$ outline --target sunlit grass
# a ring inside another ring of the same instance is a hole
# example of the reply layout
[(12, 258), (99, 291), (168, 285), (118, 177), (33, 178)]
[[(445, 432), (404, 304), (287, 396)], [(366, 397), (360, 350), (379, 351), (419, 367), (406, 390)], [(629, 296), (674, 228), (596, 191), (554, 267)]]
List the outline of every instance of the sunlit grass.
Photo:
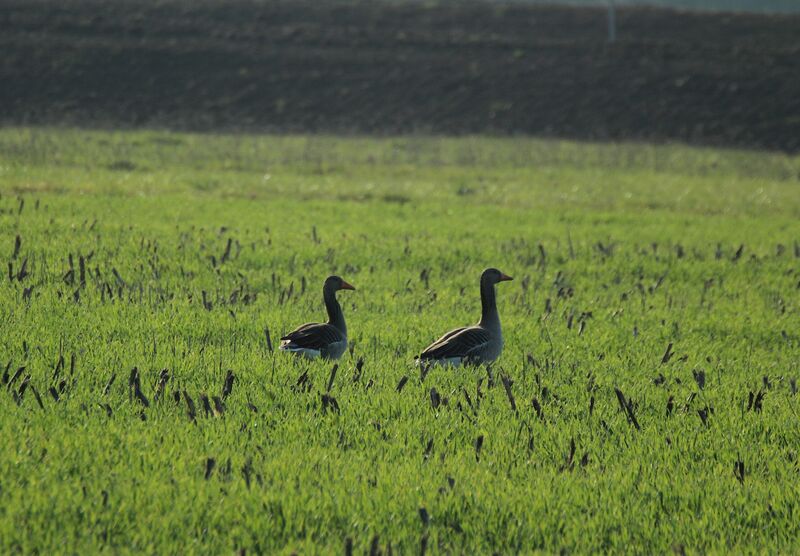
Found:
[[(349, 537), (360, 554), (375, 542), (396, 552), (480, 552), (581, 551), (796, 552), (798, 528), (798, 310), (800, 302), (800, 160), (785, 155), (666, 146), (585, 144), (527, 139), (364, 138), (225, 136), (7, 129), (0, 132), (0, 254), (8, 270), (0, 285), (0, 372), (8, 365), (0, 400), (0, 546), (4, 552), (318, 552), (343, 551)], [(516, 278), (497, 287), (507, 349), (489, 374), (485, 369), (433, 370), (422, 383), (412, 357), (440, 333), (478, 319), (478, 273), (494, 265)], [(282, 333), (301, 323), (322, 318), (321, 283), (331, 273), (339, 273), (359, 289), (340, 294), (354, 350), (341, 360), (331, 390), (340, 412), (323, 405), (332, 363), (301, 363), (270, 351)], [(622, 410), (615, 387), (628, 399), (640, 431)], [(221, 400), (227, 370), (236, 376), (231, 395)], [(146, 407), (128, 382), (135, 366)], [(513, 411), (502, 377), (512, 379)], [(162, 369), (170, 376), (156, 401)], [(215, 415), (214, 395), (225, 407)], [(432, 388), (442, 402), (433, 408)]]

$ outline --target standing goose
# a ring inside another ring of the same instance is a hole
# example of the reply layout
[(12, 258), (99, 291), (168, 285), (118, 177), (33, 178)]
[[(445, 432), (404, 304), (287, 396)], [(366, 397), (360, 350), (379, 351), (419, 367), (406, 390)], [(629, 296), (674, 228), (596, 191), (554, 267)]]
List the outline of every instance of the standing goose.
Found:
[(503, 345), (503, 341), (495, 294), (495, 284), (513, 279), (495, 268), (488, 268), (481, 274), (480, 285), (482, 315), (480, 321), (474, 326), (455, 329), (447, 333), (429, 346), (419, 356), (417, 361), (421, 364), (438, 364), (458, 366), (464, 363), (481, 364), (490, 363), (500, 356)]
[(338, 359), (345, 352), (347, 345), (347, 330), (341, 307), (336, 299), (336, 292), (340, 290), (356, 290), (353, 286), (338, 276), (329, 276), (326, 280), (323, 287), (323, 298), (329, 318), (327, 323), (309, 323), (301, 326), (281, 338), (280, 350), (295, 353), (311, 359), (319, 357), (326, 359)]

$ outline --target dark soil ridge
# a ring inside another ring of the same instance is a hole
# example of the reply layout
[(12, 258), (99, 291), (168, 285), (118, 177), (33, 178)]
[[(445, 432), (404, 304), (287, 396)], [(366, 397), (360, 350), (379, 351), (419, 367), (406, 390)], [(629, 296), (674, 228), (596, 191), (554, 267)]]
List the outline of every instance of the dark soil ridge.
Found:
[(75, 125), (93, 127), (153, 127), (179, 130), (360, 133), (517, 134), (596, 140), (647, 140), (800, 151), (800, 16), (696, 13), (657, 9), (627, 8), (618, 10), (619, 41), (608, 45), (604, 9), (463, 3), (414, 3), (211, 0), (159, 1), (0, 0), (0, 123), (7, 125)]

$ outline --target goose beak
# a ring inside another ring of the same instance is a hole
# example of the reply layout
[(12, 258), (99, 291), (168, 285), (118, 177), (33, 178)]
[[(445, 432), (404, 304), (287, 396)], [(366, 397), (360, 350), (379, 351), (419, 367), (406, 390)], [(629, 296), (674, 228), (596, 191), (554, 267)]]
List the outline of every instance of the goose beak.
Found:
[(501, 273), (499, 280), (500, 281), (509, 281), (513, 280), (513, 278), (503, 273)]
[(347, 282), (343, 280), (342, 279), (341, 289), (348, 290), (355, 290), (356, 288)]

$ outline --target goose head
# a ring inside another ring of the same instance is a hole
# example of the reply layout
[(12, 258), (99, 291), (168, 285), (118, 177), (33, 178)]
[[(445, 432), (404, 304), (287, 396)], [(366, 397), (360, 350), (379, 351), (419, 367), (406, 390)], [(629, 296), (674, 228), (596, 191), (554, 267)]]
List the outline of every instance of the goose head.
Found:
[(340, 277), (334, 275), (327, 278), (324, 284), (324, 290), (333, 292), (341, 290), (355, 290), (355, 287), (350, 284)]
[(484, 270), (481, 276), (481, 285), (494, 285), (500, 282), (513, 280), (513, 278), (507, 275), (499, 270), (495, 268), (489, 268)]

